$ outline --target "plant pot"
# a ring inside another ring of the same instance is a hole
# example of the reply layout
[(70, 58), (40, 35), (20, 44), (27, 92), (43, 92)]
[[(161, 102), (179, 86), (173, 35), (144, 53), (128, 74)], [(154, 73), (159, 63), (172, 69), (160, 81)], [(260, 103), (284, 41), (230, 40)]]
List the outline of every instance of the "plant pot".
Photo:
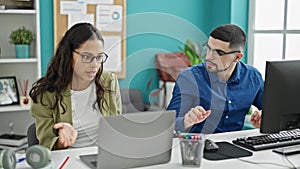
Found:
[(26, 44), (16, 44), (15, 46), (16, 58), (29, 58), (30, 56), (30, 45)]

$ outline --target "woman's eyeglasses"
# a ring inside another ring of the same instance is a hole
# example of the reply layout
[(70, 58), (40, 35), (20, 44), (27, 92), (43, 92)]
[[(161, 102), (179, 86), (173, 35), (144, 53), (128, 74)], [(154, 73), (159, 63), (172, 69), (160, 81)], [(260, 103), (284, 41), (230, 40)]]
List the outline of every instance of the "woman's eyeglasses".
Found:
[(106, 53), (102, 52), (96, 56), (95, 56), (88, 54), (83, 54), (78, 52), (74, 50), (72, 51), (81, 56), (83, 64), (84, 63), (91, 63), (94, 59), (95, 58), (97, 63), (105, 63), (108, 57), (108, 55)]

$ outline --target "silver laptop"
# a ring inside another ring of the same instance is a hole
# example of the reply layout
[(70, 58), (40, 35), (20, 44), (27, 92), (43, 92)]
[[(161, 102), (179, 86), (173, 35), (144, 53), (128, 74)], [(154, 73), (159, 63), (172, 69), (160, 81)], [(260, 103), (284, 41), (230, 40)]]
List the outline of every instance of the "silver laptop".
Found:
[(171, 157), (172, 141), (175, 122), (176, 112), (172, 110), (173, 111), (156, 111), (140, 112), (127, 114), (116, 116), (110, 116), (102, 118), (100, 120), (99, 139), (97, 144), (98, 148), (98, 154), (86, 155), (81, 155), (80, 158), (86, 165), (93, 169), (119, 169), (137, 167), (165, 163), (169, 162)]

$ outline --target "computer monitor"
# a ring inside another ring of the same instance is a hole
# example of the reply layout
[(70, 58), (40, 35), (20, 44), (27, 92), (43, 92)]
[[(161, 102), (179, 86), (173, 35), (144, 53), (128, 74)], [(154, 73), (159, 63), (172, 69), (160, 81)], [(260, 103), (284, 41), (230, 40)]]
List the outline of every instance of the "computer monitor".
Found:
[(261, 123), (260, 133), (278, 133), (284, 130), (289, 130), (297, 128), (300, 128), (300, 60), (295, 60), (289, 61), (286, 60), (282, 61), (266, 61), (266, 69), (264, 90), (263, 103)]

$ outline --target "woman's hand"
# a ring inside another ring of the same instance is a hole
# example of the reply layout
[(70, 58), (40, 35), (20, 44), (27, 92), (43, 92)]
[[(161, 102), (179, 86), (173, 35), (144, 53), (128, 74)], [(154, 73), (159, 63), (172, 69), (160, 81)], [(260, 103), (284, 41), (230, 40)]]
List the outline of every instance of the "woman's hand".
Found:
[(184, 125), (185, 129), (186, 129), (194, 125), (195, 124), (199, 123), (203, 121), (210, 115), (211, 111), (212, 110), (207, 110), (207, 111), (201, 106), (196, 106), (196, 107), (191, 109), (188, 113), (185, 114), (184, 123)]
[(77, 137), (77, 132), (73, 127), (73, 126), (68, 123), (58, 123), (53, 126), (54, 129), (58, 129), (58, 136), (59, 138), (56, 144), (56, 148), (59, 149), (67, 148), (68, 147), (72, 145), (75, 141)]

